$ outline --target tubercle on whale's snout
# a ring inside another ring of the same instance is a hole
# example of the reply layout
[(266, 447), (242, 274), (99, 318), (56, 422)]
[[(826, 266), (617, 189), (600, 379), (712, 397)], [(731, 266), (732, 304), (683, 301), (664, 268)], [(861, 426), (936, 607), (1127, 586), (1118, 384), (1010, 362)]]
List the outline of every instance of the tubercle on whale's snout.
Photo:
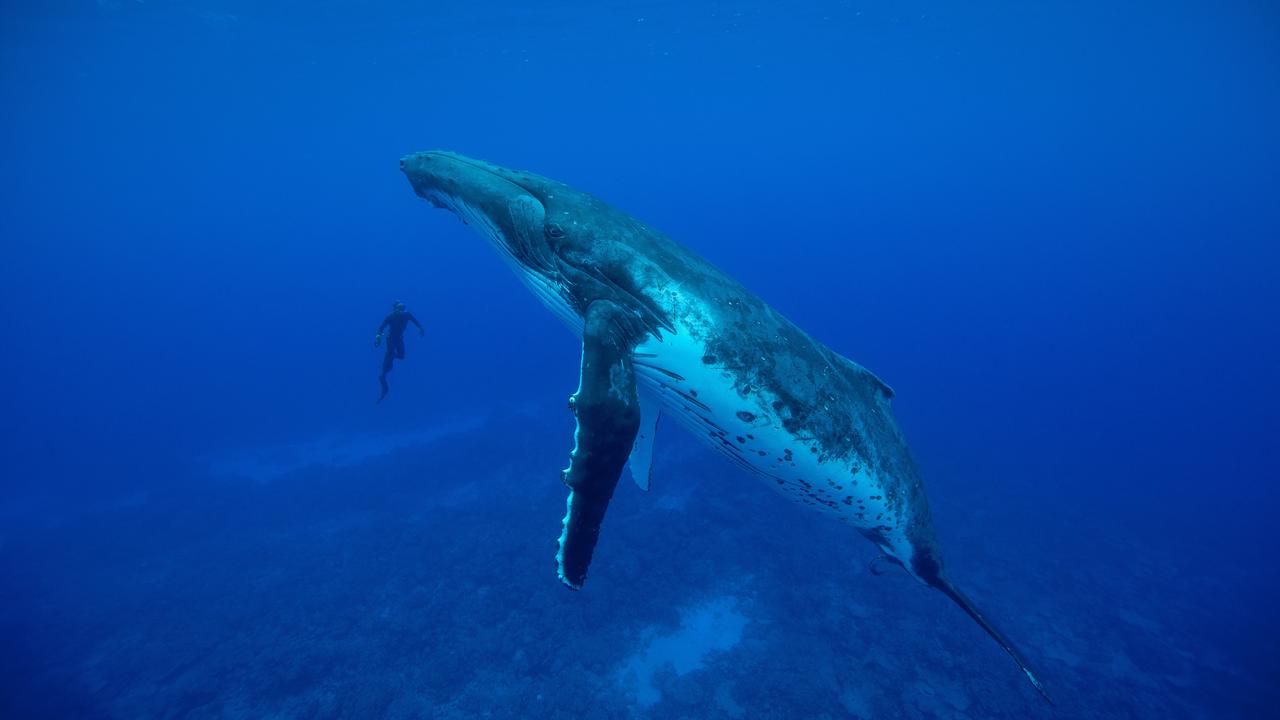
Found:
[(430, 187), (429, 177), (421, 164), (429, 159), (429, 153), (416, 153), (401, 157), (399, 162), (400, 168), (409, 181), (416, 195), (427, 202), (433, 207), (446, 210), (450, 209), (441, 196)]
[(412, 153), (408, 155), (402, 156), (399, 161), (399, 166), (401, 170), (407, 172), (410, 168), (412, 161), (421, 161), (425, 159), (425, 153)]
[(417, 152), (402, 156), (399, 160), (399, 167), (402, 172), (409, 176), (412, 181), (415, 172), (424, 172), (431, 159), (431, 152)]

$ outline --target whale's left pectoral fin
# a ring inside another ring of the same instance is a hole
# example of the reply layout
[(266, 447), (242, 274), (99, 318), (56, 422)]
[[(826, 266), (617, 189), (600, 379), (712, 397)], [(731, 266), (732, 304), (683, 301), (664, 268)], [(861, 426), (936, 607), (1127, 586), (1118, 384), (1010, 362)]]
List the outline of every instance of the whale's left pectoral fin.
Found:
[(627, 334), (624, 330), (629, 316), (611, 301), (597, 300), (590, 305), (585, 316), (580, 384), (571, 402), (577, 421), (574, 451), (563, 477), (570, 490), (557, 557), (559, 577), (571, 588), (578, 589), (584, 582), (606, 510), (621, 473), (634, 446), (641, 416)]
[(628, 462), (630, 473), (637, 486), (647, 492), (650, 488), (651, 466), (658, 421), (661, 414), (661, 408), (657, 401), (643, 393), (639, 393), (640, 414), (640, 424)]

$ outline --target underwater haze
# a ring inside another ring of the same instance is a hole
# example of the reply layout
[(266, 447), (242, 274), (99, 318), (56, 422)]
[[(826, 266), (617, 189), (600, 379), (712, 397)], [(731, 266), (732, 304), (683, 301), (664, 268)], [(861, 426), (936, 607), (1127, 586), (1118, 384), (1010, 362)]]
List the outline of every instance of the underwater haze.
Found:
[[(0, 8), (0, 699), (0, 718), (268, 718), (948, 718), (998, 719), (1269, 718), (1280, 704), (1280, 131), (1280, 9), (1268, 2), (629, 1), (7, 0)], [(1007, 655), (950, 601), (888, 563), (857, 532), (786, 499), (663, 420), (647, 494), (624, 476), (612, 501), (585, 588), (571, 593), (557, 579), (555, 557), (567, 493), (560, 474), (576, 438), (566, 397), (577, 389), (581, 344), (468, 225), (418, 199), (397, 165), (404, 154), (439, 148), (544, 175), (598, 196), (700, 254), (821, 342), (883, 378), (923, 476), (949, 574), (1022, 650), (1056, 704), (1046, 704)], [(425, 325), (409, 332), (381, 404), (374, 332), (397, 299)]]

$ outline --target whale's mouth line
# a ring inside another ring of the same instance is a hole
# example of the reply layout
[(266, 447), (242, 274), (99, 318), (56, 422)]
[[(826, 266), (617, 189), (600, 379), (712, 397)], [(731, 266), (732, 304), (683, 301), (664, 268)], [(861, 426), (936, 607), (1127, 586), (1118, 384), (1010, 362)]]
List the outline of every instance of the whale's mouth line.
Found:
[[(462, 172), (479, 171), (486, 181), (496, 180), (503, 184), (502, 190), (519, 196), (507, 199), (505, 212), (511, 216), (502, 220), (492, 216), (468, 198), (467, 192), (463, 186), (451, 191), (446, 183), (436, 182), (433, 173), (417, 171), (430, 179), (420, 186), (414, 185), (421, 198), (437, 208), (444, 209), (489, 241), (502, 259), (538, 298), (571, 328), (580, 333), (581, 319), (573, 309), (573, 298), (562, 283), (556, 281), (556, 263), (539, 253), (536, 242), (531, 242), (529, 234), (541, 238), (546, 209), (541, 199), (527, 188), (507, 175), (496, 171), (487, 164), (440, 151), (428, 151), (416, 154), (418, 158), (433, 158), (453, 164)], [(520, 229), (522, 219), (528, 226), (523, 234)], [(510, 232), (504, 229), (503, 224), (510, 224)]]

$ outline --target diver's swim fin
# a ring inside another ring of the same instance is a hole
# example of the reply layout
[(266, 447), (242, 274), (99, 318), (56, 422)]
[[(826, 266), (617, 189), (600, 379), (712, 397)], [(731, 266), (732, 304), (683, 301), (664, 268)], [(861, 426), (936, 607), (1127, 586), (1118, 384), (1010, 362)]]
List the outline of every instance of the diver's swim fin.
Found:
[(379, 380), (381, 387), (381, 393), (375, 404), (380, 404), (383, 399), (387, 396), (389, 390), (389, 386), (384, 375), (380, 375)]

